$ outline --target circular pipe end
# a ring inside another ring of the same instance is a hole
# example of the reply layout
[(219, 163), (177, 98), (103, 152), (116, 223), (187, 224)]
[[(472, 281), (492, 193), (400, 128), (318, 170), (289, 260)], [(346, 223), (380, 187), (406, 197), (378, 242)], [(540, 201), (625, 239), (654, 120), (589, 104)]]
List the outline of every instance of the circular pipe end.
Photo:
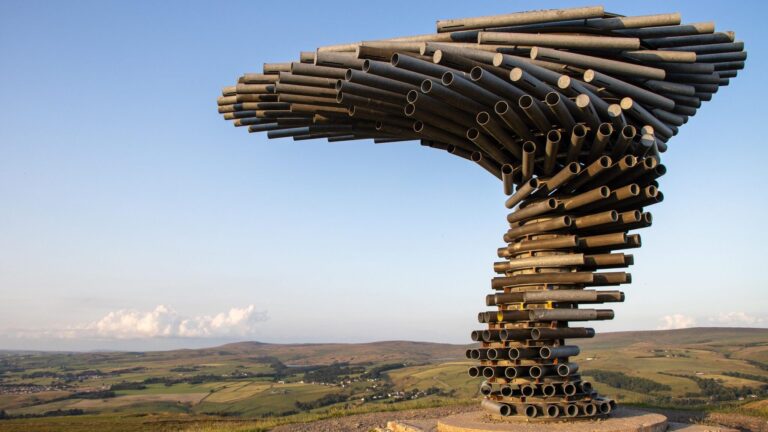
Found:
[(483, 74), (483, 70), (480, 66), (476, 66), (471, 69), (470, 74), (470, 79), (473, 81), (477, 81), (481, 79)]
[(525, 415), (530, 418), (534, 418), (537, 417), (538, 413), (538, 409), (533, 405), (527, 405), (525, 408)]
[(556, 143), (561, 141), (561, 133), (556, 129), (552, 129), (547, 133), (546, 137), (547, 141), (553, 142)]
[(524, 153), (534, 153), (536, 149), (536, 145), (533, 141), (527, 141), (523, 143), (522, 149)]
[(560, 413), (560, 408), (556, 405), (548, 405), (546, 409), (546, 413), (548, 417), (558, 417)]
[(548, 92), (545, 97), (545, 101), (549, 106), (553, 106), (557, 105), (560, 101), (560, 97), (558, 93), (556, 92)]
[[(454, 82), (455, 77), (453, 73), (454, 72), (447, 71), (442, 75), (441, 80), (442, 84), (446, 86), (448, 86)], [(437, 52), (434, 54), (437, 55)]]

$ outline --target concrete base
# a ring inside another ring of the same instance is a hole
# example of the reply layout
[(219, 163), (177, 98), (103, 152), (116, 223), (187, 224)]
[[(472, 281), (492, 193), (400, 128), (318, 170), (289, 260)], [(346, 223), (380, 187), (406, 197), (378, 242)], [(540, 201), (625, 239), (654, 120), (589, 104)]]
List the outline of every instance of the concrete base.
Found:
[(438, 420), (437, 431), (442, 432), (583, 432), (665, 432), (668, 426), (667, 419), (664, 415), (628, 409), (620, 408), (608, 418), (593, 420), (559, 421), (542, 423), (542, 422), (529, 422), (524, 419), (507, 419), (493, 416), (481, 411), (461, 414)]
[(522, 420), (503, 419), (496, 416), (492, 416), (483, 411), (479, 411), (455, 415), (440, 419), (430, 419), (403, 421), (392, 421), (387, 424), (386, 432), (672, 432), (738, 432), (738, 430), (714, 426), (668, 423), (665, 416), (658, 414), (625, 408), (620, 408), (609, 417), (604, 419), (548, 422), (529, 422)]

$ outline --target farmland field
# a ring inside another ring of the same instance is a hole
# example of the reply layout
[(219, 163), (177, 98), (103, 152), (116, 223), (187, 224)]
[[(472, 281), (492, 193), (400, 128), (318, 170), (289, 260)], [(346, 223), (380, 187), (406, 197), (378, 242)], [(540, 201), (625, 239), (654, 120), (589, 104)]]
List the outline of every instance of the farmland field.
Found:
[[(323, 344), (277, 345), (247, 342), (206, 349), (159, 352), (70, 353), (24, 353), (0, 352), (0, 419), (0, 431), (70, 431), (106, 429), (120, 431), (156, 430), (181, 431), (206, 430), (265, 430), (282, 423), (307, 421), (350, 414), (471, 403), (477, 399), (479, 380), (468, 377), (465, 370), (472, 363), (463, 358), (467, 346), (396, 341), (365, 344)], [(591, 340), (581, 341), (582, 354), (573, 359), (581, 365), (584, 376), (594, 382), (597, 389), (625, 404), (729, 412), (768, 418), (767, 388), (768, 384), (768, 329), (711, 329), (703, 328), (669, 331), (613, 333), (602, 334)]]

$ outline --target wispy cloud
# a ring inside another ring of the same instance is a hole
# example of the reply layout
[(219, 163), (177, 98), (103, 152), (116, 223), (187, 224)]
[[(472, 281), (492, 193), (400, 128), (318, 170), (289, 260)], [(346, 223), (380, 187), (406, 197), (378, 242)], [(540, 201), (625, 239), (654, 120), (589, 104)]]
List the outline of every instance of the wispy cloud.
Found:
[(674, 314), (670, 315), (666, 315), (660, 319), (661, 325), (657, 328), (661, 330), (680, 329), (689, 328), (696, 325), (696, 321), (693, 317), (682, 314)]
[(267, 319), (266, 311), (258, 311), (254, 304), (239, 308), (235, 307), (217, 314), (187, 317), (164, 305), (159, 305), (149, 311), (141, 311), (124, 309), (110, 312), (98, 320), (92, 322), (56, 329), (16, 330), (9, 332), (9, 336), (21, 338), (56, 338), (63, 339), (86, 338), (126, 339), (237, 337), (246, 337), (254, 334), (259, 323)]

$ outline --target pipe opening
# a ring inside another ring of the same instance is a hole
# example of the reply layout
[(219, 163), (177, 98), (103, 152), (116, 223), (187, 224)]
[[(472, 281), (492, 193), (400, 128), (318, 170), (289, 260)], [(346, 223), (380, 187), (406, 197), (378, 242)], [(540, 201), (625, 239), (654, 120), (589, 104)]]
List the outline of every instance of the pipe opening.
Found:
[(390, 61), (390, 62), (393, 66), (397, 66), (399, 62), (400, 58), (399, 54), (398, 53), (394, 53), (391, 58)]
[(594, 416), (597, 412), (597, 408), (595, 404), (591, 403), (589, 404), (584, 405), (583, 410), (585, 415), (590, 416)]
[(578, 407), (574, 404), (570, 404), (565, 407), (565, 412), (568, 417), (574, 417), (578, 415)]
[(622, 128), (622, 136), (627, 139), (631, 139), (635, 137), (637, 135), (637, 131), (635, 127), (631, 125), (627, 125)]
[(566, 169), (568, 169), (571, 173), (576, 174), (577, 174), (580, 172), (581, 168), (577, 162), (571, 162), (571, 163), (567, 165)]
[(560, 409), (555, 405), (548, 405), (546, 409), (546, 412), (547, 416), (552, 417), (558, 417), (560, 412)]
[(508, 356), (510, 360), (515, 360), (519, 358), (521, 354), (519, 349), (515, 348), (510, 348), (509, 353), (508, 351)]
[(428, 93), (432, 90), (433, 86), (433, 81), (430, 79), (426, 79), (421, 83), (420, 88), (423, 93)]
[(481, 67), (476, 66), (471, 69), (470, 74), (470, 79), (473, 81), (477, 81), (481, 79), (482, 78), (483, 70)]
[[(502, 174), (509, 175), (511, 175), (513, 172), (513, 166), (510, 164), (504, 164), (503, 166), (502, 164), (501, 170)], [(477, 132), (475, 129), (471, 129), (469, 130), (474, 130)]]
[(482, 153), (478, 151), (474, 151), (470, 156), (470, 160), (471, 160), (474, 162), (480, 162), (483, 158)]
[(610, 413), (612, 409), (611, 408), (610, 404), (607, 402), (603, 402), (599, 404), (599, 409), (602, 414), (606, 414)]
[(346, 81), (350, 81), (352, 79), (353, 71), (352, 69), (347, 69), (347, 71), (345, 73), (345, 79)]
[(533, 396), (535, 392), (535, 388), (531, 385), (526, 385), (521, 387), (521, 392), (523, 396), (529, 397)]
[(560, 101), (560, 97), (558, 93), (554, 92), (549, 92), (545, 97), (545, 101), (549, 106), (553, 106), (557, 105)]
[(413, 115), (415, 113), (416, 109), (415, 105), (411, 103), (407, 104), (406, 104), (404, 108), (404, 114), (409, 117)]
[(523, 152), (528, 153), (534, 153), (536, 149), (536, 144), (531, 141), (527, 141), (523, 144), (522, 148)]
[(500, 407), (499, 412), (502, 416), (509, 416), (512, 414), (512, 410), (510, 406), (506, 404), (502, 404)]
[(364, 72), (368, 72), (370, 68), (371, 64), (371, 60), (367, 59), (363, 61), (362, 69)]
[[(442, 75), (441, 80), (442, 84), (448, 86), (454, 81), (454, 75), (452, 72), (448, 71), (449, 72), (446, 72)], [(438, 63), (437, 60), (436, 63)]]
[(525, 414), (527, 417), (534, 418), (538, 415), (538, 411), (536, 407), (533, 405), (527, 405), (525, 409)]
[(575, 385), (571, 383), (568, 383), (563, 385), (563, 391), (567, 396), (571, 396), (576, 394), (577, 393), (577, 389)]
[(548, 132), (546, 137), (547, 141), (553, 142), (555, 143), (560, 142), (561, 138), (561, 135), (559, 131), (555, 129), (553, 129)]
[(588, 131), (586, 127), (582, 124), (578, 124), (573, 127), (572, 134), (577, 137), (582, 138), (586, 137)]
[(602, 186), (599, 190), (600, 196), (604, 198), (608, 198), (610, 195), (610, 188), (606, 186)]
[(545, 346), (540, 348), (539, 353), (540, 357), (545, 358), (543, 359), (548, 359), (552, 356), (552, 351), (550, 347)]
[(477, 114), (476, 119), (477, 123), (481, 125), (485, 125), (489, 123), (490, 121), (490, 115), (486, 112), (484, 111)]
[(529, 375), (533, 378), (538, 378), (542, 376), (543, 375), (543, 371), (541, 367), (537, 366), (532, 366), (529, 370)]
[(610, 214), (610, 219), (614, 222), (618, 221), (618, 212), (614, 210), (612, 210)]
[(504, 114), (509, 111), (510, 107), (509, 105), (506, 101), (502, 100), (497, 102), (494, 106), (494, 110), (497, 114), (501, 115)]
[(413, 123), (413, 130), (418, 133), (422, 132), (424, 128), (424, 123), (418, 120)]
[[(478, 138), (480, 134), (478, 130), (475, 128), (471, 128), (467, 130), (466, 135), (467, 138), (473, 141)], [(503, 166), (502, 168), (502, 173), (503, 171)]]
[(613, 126), (609, 123), (603, 123), (599, 125), (598, 130), (602, 135), (607, 136), (611, 135), (613, 131)]
[(530, 109), (533, 104), (533, 98), (529, 95), (524, 95), (519, 98), (518, 103), (518, 104), (522, 109), (527, 110), (525, 109)]
[(408, 103), (412, 103), (412, 104), (416, 102), (419, 96), (419, 93), (415, 90), (410, 90), (406, 95), (406, 99)]

